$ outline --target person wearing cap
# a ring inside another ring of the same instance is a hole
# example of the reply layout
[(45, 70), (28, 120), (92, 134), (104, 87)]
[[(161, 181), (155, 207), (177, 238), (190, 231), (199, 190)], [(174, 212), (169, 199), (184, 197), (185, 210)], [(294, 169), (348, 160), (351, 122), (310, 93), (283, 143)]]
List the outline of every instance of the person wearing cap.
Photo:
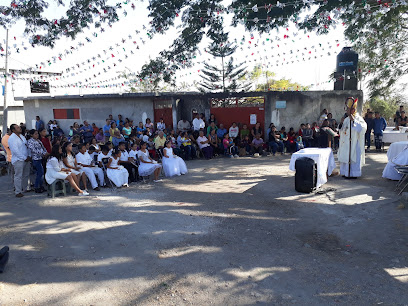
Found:
[(367, 125), (363, 118), (357, 113), (357, 105), (358, 99), (351, 98), (346, 99), (347, 118), (342, 118), (342, 126), (339, 133), (340, 135), (340, 140), (338, 153), (338, 157), (340, 164), (340, 174), (347, 178), (354, 178), (361, 177), (362, 173), (362, 167), (365, 163), (365, 152), (364, 148), (365, 140), (365, 134), (367, 129)]

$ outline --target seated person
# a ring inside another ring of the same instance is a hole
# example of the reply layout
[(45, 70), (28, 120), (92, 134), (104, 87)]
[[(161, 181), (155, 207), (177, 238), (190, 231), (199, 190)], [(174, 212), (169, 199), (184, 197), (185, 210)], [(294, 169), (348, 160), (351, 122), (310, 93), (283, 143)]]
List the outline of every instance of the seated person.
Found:
[(119, 165), (121, 154), (121, 152), (119, 148), (114, 150), (112, 155), (109, 159), (107, 166), (107, 175), (110, 181), (118, 187), (129, 187), (128, 183), (129, 175), (128, 171), (123, 167)]
[(227, 132), (224, 136), (223, 140), (224, 154), (232, 158), (236, 157), (237, 159), (238, 155), (238, 149), (235, 145), (232, 139), (233, 138), (230, 138), (228, 133)]
[(154, 140), (155, 145), (155, 149), (158, 150), (162, 151), (164, 147), (166, 140), (165, 136), (164, 138), (164, 132), (159, 130), (158, 135)]
[(400, 112), (400, 117), (398, 119), (398, 126), (407, 127), (408, 125), (408, 117), (406, 115), (404, 110)]
[(305, 128), (302, 133), (303, 134), (302, 138), (303, 138), (304, 147), (306, 148), (314, 146), (313, 145), (313, 131), (311, 128), (309, 123), (308, 122), (305, 126)]
[(229, 137), (232, 138), (235, 144), (237, 143), (236, 141), (239, 135), (239, 128), (236, 123), (237, 122), (233, 122), (232, 126), (229, 129)]
[(149, 153), (147, 149), (147, 145), (145, 142), (141, 142), (140, 147), (141, 145), (141, 147), (138, 153), (138, 157), (140, 162), (140, 164), (138, 168), (139, 176), (148, 176), (152, 174), (154, 174), (154, 182), (160, 182), (159, 177), (161, 170), (162, 166), (152, 159), (149, 155)]
[(79, 152), (76, 156), (76, 158), (77, 164), (81, 166), (83, 171), (86, 175), (90, 181), (93, 189), (97, 191), (101, 190), (98, 188), (98, 184), (96, 180), (96, 176), (97, 176), (99, 180), (100, 186), (104, 186), (105, 185), (104, 180), (104, 174), (101, 168), (94, 166), (94, 162), (91, 157), (86, 151), (86, 147), (85, 144), (81, 144), (77, 147), (79, 148)]
[(88, 151), (87, 151), (88, 153), (91, 157), (94, 162), (97, 162), (98, 153), (97, 153), (95, 148), (94, 146), (90, 146)]
[(212, 129), (209, 136), (208, 136), (210, 143), (211, 147), (212, 145), (213, 151), (213, 152), (217, 152), (219, 148), (218, 147), (218, 137), (214, 128), (213, 131)]
[(211, 159), (213, 155), (213, 149), (211, 145), (210, 146), (210, 141), (206, 136), (205, 138), (204, 131), (202, 130), (199, 131), (199, 136), (196, 141), (200, 149), (203, 153), (204, 157), (207, 159)]
[(133, 143), (131, 147), (131, 150), (129, 152), (129, 158), (133, 159), (132, 160), (132, 161), (136, 161), (137, 159), (138, 148), (138, 144), (137, 143)]
[(299, 135), (296, 139), (296, 151), (298, 151), (304, 148), (302, 137), (302, 136)]
[(147, 143), (147, 149), (150, 155), (153, 159), (156, 159), (156, 153), (154, 140), (153, 136), (149, 136)]
[(162, 118), (160, 118), (160, 120), (157, 124), (157, 131), (164, 131), (166, 128), (166, 124), (165, 126), (164, 119)]
[(136, 134), (138, 138), (142, 138), (144, 134), (144, 133), (146, 130), (142, 122), (139, 122), (139, 124), (137, 128), (136, 129)]
[(101, 147), (101, 151), (98, 155), (98, 157), (97, 162), (100, 167), (103, 167), (102, 163), (105, 158), (105, 161), (109, 160), (109, 159), (111, 155), (110, 151), (108, 146), (104, 145), (102, 146)]
[(77, 177), (74, 173), (71, 173), (70, 169), (64, 168), (62, 162), (62, 149), (60, 145), (54, 145), (46, 163), (46, 168), (45, 179), (49, 185), (53, 184), (57, 180), (67, 180), (73, 188), (77, 191), (79, 196), (86, 196), (90, 194), (85, 190), (81, 190), (79, 187), (79, 181)]
[(196, 150), (191, 139), (188, 134), (188, 132), (184, 132), (181, 137), (180, 140), (180, 146), (184, 152), (185, 158), (185, 160), (189, 160), (190, 158), (194, 159), (196, 156)]
[(173, 150), (171, 146), (171, 140), (167, 140), (165, 144), (165, 148), (163, 150), (163, 159), (162, 161), (164, 173), (165, 173), (166, 177), (179, 176), (187, 173), (187, 167), (183, 159), (173, 154)]
[(103, 129), (99, 129), (99, 130), (95, 137), (96, 141), (98, 144), (102, 144), (105, 143), (105, 137), (103, 131)]
[(114, 136), (112, 138), (112, 144), (114, 148), (117, 148), (118, 147), (120, 142), (125, 142), (125, 140), (123, 136), (123, 134), (122, 136), (119, 130), (117, 130), (114, 132)]
[(78, 135), (74, 135), (72, 138), (72, 150), (75, 155), (78, 154), (79, 150), (78, 145), (79, 147), (80, 141), (80, 136)]
[(281, 136), (279, 132), (276, 131), (276, 127), (274, 125), (271, 129), (269, 136), (269, 146), (274, 156), (275, 156), (276, 152), (280, 152), (282, 155), (284, 152), (284, 145), (282, 139), (281, 141)]
[(292, 153), (296, 152), (296, 135), (293, 127), (291, 127), (287, 135), (287, 140), (286, 145), (287, 151), (288, 153)]
[(244, 136), (240, 142), (239, 143), (239, 156), (243, 157), (244, 156), (245, 156), (251, 152), (251, 142), (249, 137), (249, 133), (248, 135)]
[(132, 158), (130, 158), (129, 154), (126, 150), (126, 144), (125, 142), (121, 142), (118, 147), (121, 153), (119, 156), (119, 164), (125, 167), (129, 174), (128, 177), (129, 178), (129, 182), (136, 182), (136, 175), (133, 174), (133, 169), (135, 169), (136, 174), (137, 172), (137, 168), (133, 162)]
[(259, 153), (260, 156), (264, 155), (263, 154), (263, 148), (264, 142), (259, 133), (257, 133), (251, 144), (252, 150), (252, 154)]
[(249, 130), (247, 125), (245, 123), (240, 131), (240, 138), (243, 139), (246, 137), (244, 136), (250, 136), (251, 131)]
[(211, 122), (209, 126), (207, 127), (207, 131), (206, 135), (210, 135), (213, 130), (216, 132), (217, 132), (218, 128), (216, 127), (215, 122)]

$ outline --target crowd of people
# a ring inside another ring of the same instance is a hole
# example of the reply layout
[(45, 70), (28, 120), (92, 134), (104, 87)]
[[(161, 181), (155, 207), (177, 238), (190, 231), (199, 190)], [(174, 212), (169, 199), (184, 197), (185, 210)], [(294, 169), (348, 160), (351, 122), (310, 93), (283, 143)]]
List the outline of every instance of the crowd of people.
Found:
[[(50, 185), (58, 179), (67, 180), (79, 195), (88, 195), (88, 179), (94, 191), (106, 185), (105, 178), (113, 185), (126, 187), (146, 176), (153, 175), (155, 183), (159, 181), (162, 168), (166, 176), (185, 175), (188, 171), (184, 161), (199, 158), (211, 159), (217, 156), (236, 158), (244, 156), (259, 157), (268, 154), (272, 155), (290, 153), (309, 147), (328, 147), (337, 148), (339, 136), (337, 132), (341, 126), (325, 108), (316, 122), (301, 124), (297, 131), (291, 126), (288, 131), (283, 127), (277, 128), (272, 122), (265, 132), (259, 122), (250, 129), (247, 124), (232, 123), (231, 127), (226, 127), (212, 115), (207, 121), (204, 114), (196, 114), (191, 122), (183, 119), (178, 122), (176, 129), (168, 128), (162, 118), (155, 124), (148, 118), (143, 122), (136, 124), (131, 120), (120, 115), (115, 119), (110, 114), (102, 128), (84, 121), (82, 125), (75, 122), (65, 134), (56, 120), (50, 121), (46, 124), (37, 115), (35, 129), (27, 130), (24, 124), (12, 124), (7, 134), (2, 139), (2, 143), (7, 153), (7, 158), (13, 169), (15, 190), (17, 198), (23, 196), (23, 191), (30, 189), (28, 182), (31, 166), (35, 171), (34, 191), (38, 193), (45, 192), (44, 180)], [(378, 124), (377, 115), (373, 120), (373, 127), (376, 138), (380, 141), (379, 131), (385, 129), (382, 118)], [(368, 112), (366, 121), (370, 121), (372, 113)]]

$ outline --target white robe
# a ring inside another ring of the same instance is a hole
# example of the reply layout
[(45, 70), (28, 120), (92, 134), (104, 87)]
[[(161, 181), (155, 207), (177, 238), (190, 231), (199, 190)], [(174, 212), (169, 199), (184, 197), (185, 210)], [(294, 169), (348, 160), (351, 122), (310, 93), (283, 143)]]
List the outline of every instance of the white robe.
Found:
[[(350, 145), (350, 117), (348, 117), (344, 120), (343, 125), (339, 133), (340, 135), (340, 140), (338, 154), (338, 159), (340, 163), (340, 174), (349, 177), (360, 177), (362, 174), (361, 169), (365, 162), (365, 150), (364, 146), (365, 140), (365, 133), (367, 129), (367, 125), (363, 118), (360, 115), (356, 114), (351, 129), (351, 155), (349, 151)], [(350, 160), (350, 174), (349, 171), (349, 158)]]

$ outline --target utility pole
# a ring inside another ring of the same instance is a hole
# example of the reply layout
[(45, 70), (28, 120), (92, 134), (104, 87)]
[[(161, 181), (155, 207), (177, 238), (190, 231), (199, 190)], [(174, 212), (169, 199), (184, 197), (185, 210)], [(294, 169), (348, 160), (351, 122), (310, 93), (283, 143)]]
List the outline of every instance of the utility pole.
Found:
[(6, 47), (5, 52), (6, 50), (5, 61), (5, 66), (4, 85), (4, 95), (3, 114), (3, 128), (2, 135), (5, 135), (7, 132), (7, 84), (8, 64), (8, 29), (6, 29)]

